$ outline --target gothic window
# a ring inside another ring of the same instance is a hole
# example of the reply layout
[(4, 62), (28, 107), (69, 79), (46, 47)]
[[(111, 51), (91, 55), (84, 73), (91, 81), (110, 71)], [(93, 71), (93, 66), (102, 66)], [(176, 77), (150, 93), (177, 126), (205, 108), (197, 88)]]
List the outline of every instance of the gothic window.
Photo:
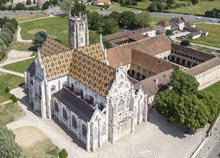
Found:
[(81, 43), (83, 43), (83, 38), (81, 38)]
[(122, 112), (124, 107), (124, 102), (125, 101), (121, 100), (118, 105), (118, 112)]
[(87, 134), (87, 129), (84, 123), (82, 126), (82, 134), (85, 138)]
[(92, 105), (94, 101), (94, 99), (91, 95), (89, 101)]
[(74, 84), (72, 82), (71, 87), (72, 91), (74, 91)]
[(99, 108), (101, 111), (105, 108), (104, 107), (103, 103), (101, 103), (99, 104)]
[(63, 108), (63, 117), (66, 121), (67, 119), (67, 112), (65, 108)]
[(51, 92), (55, 91), (56, 90), (56, 86), (54, 85), (52, 85), (51, 88)]
[(73, 114), (72, 117), (72, 126), (75, 128), (77, 128), (77, 121), (75, 116)]
[(55, 111), (58, 112), (59, 112), (58, 103), (55, 101), (54, 103)]
[(68, 82), (64, 81), (62, 87), (63, 85), (63, 88), (67, 87), (67, 83)]
[(41, 84), (39, 87), (39, 96), (41, 96)]
[(106, 123), (103, 123), (101, 133), (103, 135), (107, 134), (106, 133)]

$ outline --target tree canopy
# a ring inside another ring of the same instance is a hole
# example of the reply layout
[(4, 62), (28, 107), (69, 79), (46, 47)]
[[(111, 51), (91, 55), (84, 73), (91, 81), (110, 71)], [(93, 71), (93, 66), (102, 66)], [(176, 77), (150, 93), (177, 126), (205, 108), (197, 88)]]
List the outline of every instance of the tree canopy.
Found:
[(36, 50), (43, 45), (47, 38), (47, 33), (43, 31), (40, 31), (34, 34), (33, 43), (34, 50)]
[(3, 158), (20, 158), (21, 156), (21, 151), (22, 151), (20, 146), (16, 143), (15, 142), (15, 136), (12, 131), (7, 129), (5, 126), (0, 123), (0, 157)]
[(204, 91), (197, 91), (199, 85), (195, 78), (181, 71), (177, 71), (172, 75), (170, 84), (171, 88), (164, 91), (158, 94), (156, 98), (156, 110), (167, 118), (169, 121), (178, 123), (178, 124), (182, 125), (188, 129), (196, 130), (205, 126), (209, 122), (213, 122), (217, 115), (220, 107), (220, 103), (216, 99), (215, 97), (208, 93)]

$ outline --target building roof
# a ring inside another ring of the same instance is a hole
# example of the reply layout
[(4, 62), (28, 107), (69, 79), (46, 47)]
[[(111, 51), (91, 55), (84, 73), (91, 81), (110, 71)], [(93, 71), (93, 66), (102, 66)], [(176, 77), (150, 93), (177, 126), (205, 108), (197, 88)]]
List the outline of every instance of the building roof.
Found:
[(165, 27), (171, 26), (170, 23), (163, 20), (161, 21), (160, 21), (155, 25)]
[(141, 52), (134, 49), (132, 49), (131, 56), (131, 63), (139, 66), (156, 74), (160, 73), (173, 68), (177, 69), (177, 67), (170, 63), (155, 57)]
[(215, 57), (214, 55), (210, 54), (194, 49), (180, 45), (173, 43), (171, 44), (172, 50), (172, 51), (183, 52), (186, 54), (191, 55), (189, 56), (199, 57), (199, 58), (204, 60), (205, 61), (209, 60)]
[(33, 61), (29, 67), (28, 66), (27, 72), (29, 72), (31, 77), (33, 77), (35, 74), (35, 61)]
[[(76, 50), (75, 51), (71, 50), (62, 52), (60, 51), (55, 54), (56, 53), (45, 53), (44, 50), (48, 50), (49, 49), (45, 48), (41, 50), (41, 53), (44, 54), (41, 58), (45, 68), (46, 74), (46, 76), (48, 80), (52, 80), (66, 75), (69, 75), (79, 81), (86, 86), (90, 88), (102, 96), (106, 96), (109, 90), (110, 89), (115, 77), (115, 69), (98, 60), (97, 60), (90, 56)], [(53, 47), (53, 45), (50, 45), (50, 47)], [(50, 43), (54, 44), (54, 42)]]
[(140, 80), (140, 84), (141, 84), (144, 91), (149, 97), (152, 96), (156, 95), (157, 93), (165, 87), (166, 87), (169, 82), (170, 82), (170, 78), (172, 74), (175, 71), (172, 69), (165, 71), (158, 74), (150, 77), (141, 81)]
[(60, 42), (54, 39), (48, 37), (47, 39), (41, 48), (40, 47), (41, 56), (49, 56), (55, 54), (57, 54), (71, 50), (66, 46), (64, 45)]
[(171, 19), (170, 22), (176, 24), (180, 24), (185, 22), (180, 18), (176, 17), (175, 17)]
[(97, 44), (93, 44), (86, 46), (78, 48), (78, 52), (79, 51), (92, 57), (102, 62), (105, 62), (104, 54), (103, 49), (101, 43), (95, 43)]
[(193, 76), (195, 76), (204, 72), (216, 66), (220, 65), (220, 59), (219, 57), (215, 57), (215, 58), (209, 60), (196, 66), (189, 69), (185, 71), (187, 73)]
[(98, 5), (100, 3), (108, 4), (112, 1), (108, 0), (97, 0)]
[(146, 32), (155, 30), (156, 31), (153, 27), (143, 27), (145, 28), (140, 28), (136, 30), (132, 31), (137, 34), (139, 34), (137, 33), (141, 34)]
[(54, 97), (58, 99), (60, 101), (71, 111), (75, 113), (81, 118), (85, 121), (88, 122), (91, 118), (95, 110), (92, 106), (93, 105), (88, 104), (86, 101), (79, 97), (77, 97), (77, 94), (76, 94), (70, 90), (65, 88), (61, 89), (61, 90), (54, 94)]
[(166, 51), (171, 50), (171, 43), (170, 39), (166, 36), (165, 35), (161, 35), (155, 37), (144, 39), (128, 44), (123, 45), (108, 49), (107, 52), (107, 56), (110, 66), (116, 68), (121, 65), (119, 64), (125, 65), (131, 63), (131, 49), (133, 48), (143, 53), (148, 54), (152, 56), (159, 54)]

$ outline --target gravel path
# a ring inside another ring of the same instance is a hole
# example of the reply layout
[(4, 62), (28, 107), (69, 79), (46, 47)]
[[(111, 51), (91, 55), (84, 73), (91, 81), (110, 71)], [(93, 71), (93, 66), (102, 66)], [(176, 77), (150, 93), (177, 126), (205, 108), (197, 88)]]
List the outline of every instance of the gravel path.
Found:
[(18, 26), (17, 35), (17, 42), (26, 43), (32, 43), (32, 40), (23, 40), (21, 36), (21, 28), (22, 27)]

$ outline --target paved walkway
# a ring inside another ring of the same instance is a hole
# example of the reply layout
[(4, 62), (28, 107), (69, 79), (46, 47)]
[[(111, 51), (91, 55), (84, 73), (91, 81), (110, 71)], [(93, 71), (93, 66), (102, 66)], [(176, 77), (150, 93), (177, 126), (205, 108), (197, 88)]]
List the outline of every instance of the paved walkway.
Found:
[(22, 27), (18, 26), (17, 35), (17, 42), (26, 43), (32, 43), (32, 40), (23, 40), (21, 36), (21, 28)]
[(6, 73), (14, 75), (21, 77), (25, 78), (24, 77), (24, 74), (23, 73), (19, 73), (14, 71), (8, 70), (0, 67), (0, 72)]
[(2, 105), (5, 105), (12, 102), (12, 100), (10, 100), (0, 103), (0, 107)]
[(21, 21), (18, 22), (18, 24), (27, 22), (32, 21), (43, 19), (52, 18), (57, 16), (46, 16), (48, 17), (43, 17), (32, 19), (25, 20)]

